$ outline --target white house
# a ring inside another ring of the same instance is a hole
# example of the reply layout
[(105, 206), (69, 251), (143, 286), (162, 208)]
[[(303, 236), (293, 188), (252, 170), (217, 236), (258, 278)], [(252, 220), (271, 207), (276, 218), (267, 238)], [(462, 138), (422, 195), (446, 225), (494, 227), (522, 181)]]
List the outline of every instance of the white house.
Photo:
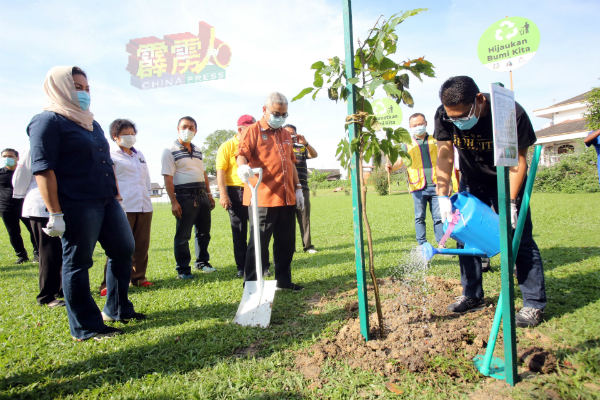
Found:
[(586, 96), (589, 92), (587, 92), (545, 108), (533, 111), (533, 114), (537, 117), (549, 119), (550, 121), (543, 125), (542, 129), (536, 131), (537, 143), (543, 145), (541, 162), (545, 165), (550, 165), (554, 163), (558, 160), (560, 154), (577, 151), (581, 150), (575, 140), (587, 136), (588, 130), (586, 127), (587, 122), (583, 114), (587, 111), (588, 106), (584, 103)]

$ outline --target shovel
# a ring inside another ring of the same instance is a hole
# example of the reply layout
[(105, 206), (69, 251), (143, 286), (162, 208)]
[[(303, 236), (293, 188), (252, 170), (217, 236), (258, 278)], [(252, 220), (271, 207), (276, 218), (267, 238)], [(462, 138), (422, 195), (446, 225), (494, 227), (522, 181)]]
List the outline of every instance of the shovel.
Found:
[(251, 208), (254, 222), (253, 227), (254, 244), (255, 252), (255, 264), (257, 281), (245, 281), (243, 296), (234, 319), (235, 323), (243, 326), (262, 327), (269, 327), (273, 301), (275, 295), (277, 280), (265, 281), (263, 278), (261, 256), (260, 231), (258, 218), (258, 212), (257, 189), (262, 180), (262, 168), (256, 168), (252, 170), (254, 174), (258, 174), (258, 180), (255, 186), (252, 186), (249, 181), (247, 183), (251, 190), (252, 201)]

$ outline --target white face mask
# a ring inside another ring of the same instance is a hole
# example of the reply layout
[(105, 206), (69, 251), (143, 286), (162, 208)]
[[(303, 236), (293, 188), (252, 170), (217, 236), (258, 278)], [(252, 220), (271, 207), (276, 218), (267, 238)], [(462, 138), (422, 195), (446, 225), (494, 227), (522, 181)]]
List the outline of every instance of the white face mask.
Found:
[(412, 128), (410, 128), (411, 133), (415, 136), (421, 137), (422, 136), (426, 133), (426, 126), (424, 125), (419, 125), (421, 126), (416, 126)]
[(179, 131), (179, 137), (183, 142), (187, 143), (191, 142), (191, 141), (195, 135), (195, 133), (189, 130), (183, 130)]
[(123, 136), (119, 136), (119, 141), (118, 145), (127, 148), (131, 148), (136, 142), (136, 136), (134, 135), (125, 135)]

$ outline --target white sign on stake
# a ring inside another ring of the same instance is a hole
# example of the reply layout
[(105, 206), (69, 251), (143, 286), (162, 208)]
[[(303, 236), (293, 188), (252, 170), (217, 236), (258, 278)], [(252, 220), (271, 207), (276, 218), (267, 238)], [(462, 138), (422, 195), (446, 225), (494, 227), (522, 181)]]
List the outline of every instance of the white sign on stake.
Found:
[(518, 166), (518, 146), (517, 129), (516, 112), (514, 96), (514, 92), (510, 90), (495, 84), (491, 84), (491, 103), (493, 122), (494, 158), (496, 166)]

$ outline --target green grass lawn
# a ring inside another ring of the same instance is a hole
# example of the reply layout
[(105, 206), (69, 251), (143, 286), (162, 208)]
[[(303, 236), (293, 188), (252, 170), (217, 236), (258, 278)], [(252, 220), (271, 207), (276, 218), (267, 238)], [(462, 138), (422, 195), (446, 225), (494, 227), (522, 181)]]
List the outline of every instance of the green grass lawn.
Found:
[[(91, 341), (76, 343), (71, 339), (65, 310), (37, 306), (37, 264), (13, 265), (15, 258), (4, 228), (0, 228), (0, 398), (48, 399), (53, 398), (172, 399), (389, 398), (465, 398), (487, 380), (481, 379), (467, 385), (442, 376), (430, 380), (405, 372), (397, 384), (405, 390), (404, 396), (386, 391), (384, 377), (363, 370), (352, 370), (342, 363), (328, 363), (323, 369), (325, 384), (319, 389), (309, 388), (310, 383), (295, 368), (293, 351), (306, 348), (343, 325), (346, 311), (340, 307), (330, 307), (318, 314), (308, 312), (307, 299), (330, 290), (347, 290), (355, 287), (354, 256), (351, 197), (323, 189), (312, 201), (312, 234), (318, 254), (296, 253), (292, 266), (294, 281), (306, 287), (302, 293), (276, 292), (271, 327), (264, 329), (239, 327), (232, 322), (242, 295), (241, 280), (236, 279), (228, 214), (220, 208), (213, 210), (212, 237), (210, 246), (211, 262), (219, 271), (212, 274), (196, 273), (196, 279), (187, 281), (176, 280), (172, 247), (175, 223), (168, 206), (156, 206), (154, 216), (148, 278), (157, 285), (149, 289), (131, 288), (130, 298), (138, 311), (148, 314), (148, 320), (122, 325), (126, 335), (102, 342)], [(572, 195), (535, 194), (532, 202), (535, 237), (544, 259), (548, 297), (547, 322), (534, 330), (552, 341), (544, 344), (553, 348), (560, 359), (573, 368), (562, 368), (556, 373), (534, 378), (529, 385), (520, 385), (511, 393), (517, 398), (549, 398), (552, 390), (562, 398), (597, 398), (600, 387), (600, 213), (600, 194)], [(368, 206), (376, 252), (375, 259), (379, 277), (389, 276), (403, 256), (415, 245), (412, 198), (407, 193), (381, 197), (371, 192), (368, 196)], [(93, 296), (101, 308), (104, 302), (96, 290), (102, 280), (103, 250), (97, 246), (90, 275)], [(434, 259), (432, 275), (459, 278), (457, 258)], [(497, 257), (492, 260), (493, 272), (484, 276), (486, 296), (498, 295), (500, 279)], [(259, 351), (252, 357), (236, 357), (235, 350), (251, 347)], [(519, 347), (527, 343), (523, 330), (518, 329)], [(428, 225), (429, 235), (433, 243), (432, 229)], [(299, 235), (295, 247), (301, 249)]]

